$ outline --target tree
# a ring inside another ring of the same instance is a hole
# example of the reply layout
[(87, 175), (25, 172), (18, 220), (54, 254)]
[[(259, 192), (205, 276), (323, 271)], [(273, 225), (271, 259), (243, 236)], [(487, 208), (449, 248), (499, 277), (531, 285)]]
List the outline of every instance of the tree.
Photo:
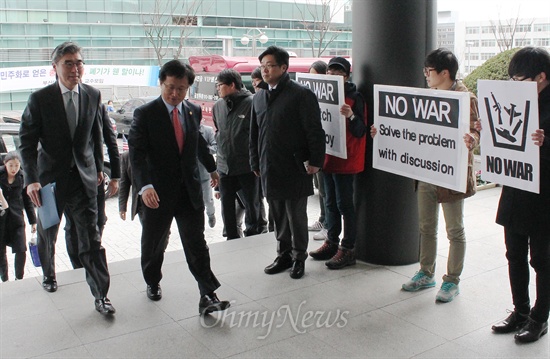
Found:
[(197, 26), (197, 13), (201, 6), (204, 0), (155, 0), (153, 12), (142, 15), (142, 20), (146, 37), (153, 47), (157, 58), (158, 65), (161, 66), (163, 58), (166, 56), (168, 50), (172, 45), (174, 38), (178, 45), (173, 54), (173, 59), (179, 59), (182, 53), (185, 41), (192, 31), (192, 26)]
[(481, 79), (488, 80), (509, 80), (508, 67), (511, 59), (515, 53), (520, 48), (515, 48), (500, 53), (489, 59), (482, 65), (470, 73), (463, 81), (467, 88), (473, 93), (477, 95), (477, 81)]
[(498, 45), (501, 52), (514, 48), (514, 40), (519, 33), (523, 33), (523, 36), (519, 39), (524, 40), (527, 33), (526, 28), (530, 28), (534, 20), (533, 19), (528, 23), (521, 23), (522, 21), (519, 16), (513, 19), (503, 20), (499, 18), (498, 22), (491, 20), (491, 30), (496, 40)]
[(323, 0), (321, 7), (313, 0), (306, 0), (305, 4), (300, 4), (295, 0), (295, 5), (299, 12), (302, 20), (301, 24), (303, 25), (311, 41), (311, 49), (313, 57), (320, 57), (328, 47), (340, 34), (333, 25), (333, 19), (343, 8), (344, 4), (337, 4), (338, 0)]

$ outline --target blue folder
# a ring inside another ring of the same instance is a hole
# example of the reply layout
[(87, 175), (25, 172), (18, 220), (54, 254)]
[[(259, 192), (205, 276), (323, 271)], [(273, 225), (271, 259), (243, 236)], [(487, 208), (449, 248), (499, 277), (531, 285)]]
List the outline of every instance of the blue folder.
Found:
[(45, 186), (40, 189), (41, 205), (38, 209), (38, 216), (40, 220), (43, 229), (47, 229), (59, 223), (60, 220), (57, 209), (55, 195), (55, 181)]

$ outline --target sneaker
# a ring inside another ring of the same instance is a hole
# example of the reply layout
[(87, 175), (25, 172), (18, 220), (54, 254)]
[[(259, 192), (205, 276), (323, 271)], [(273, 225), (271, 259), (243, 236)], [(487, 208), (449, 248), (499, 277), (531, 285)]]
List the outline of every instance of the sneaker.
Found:
[(210, 228), (213, 228), (214, 227), (216, 223), (216, 219), (215, 215), (211, 215), (209, 216), (208, 217), (208, 223)]
[(308, 226), (308, 231), (319, 231), (323, 229), (325, 229), (324, 228), (323, 224), (319, 221), (315, 221), (315, 222)]
[(335, 255), (328, 261), (324, 264), (330, 269), (339, 269), (356, 264), (356, 262), (354, 250), (347, 249), (340, 247)]
[(450, 302), (460, 293), (459, 288), (457, 284), (450, 282), (443, 282), (443, 283), (440, 290), (439, 291), (436, 296), (436, 301), (443, 302)]
[(316, 240), (328, 240), (328, 230), (324, 228), (317, 233), (313, 235), (313, 239)]
[(433, 277), (428, 276), (422, 271), (418, 271), (408, 282), (402, 285), (402, 289), (406, 291), (416, 291), (420, 289), (434, 287), (436, 283)]
[(313, 259), (320, 260), (328, 260), (335, 256), (338, 251), (338, 244), (333, 243), (326, 240), (321, 247), (314, 251), (309, 252), (309, 254)]

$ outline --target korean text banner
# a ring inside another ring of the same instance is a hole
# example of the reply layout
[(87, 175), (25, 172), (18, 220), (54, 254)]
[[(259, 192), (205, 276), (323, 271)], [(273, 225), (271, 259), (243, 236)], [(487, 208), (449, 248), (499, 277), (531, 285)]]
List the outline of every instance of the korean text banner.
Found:
[(296, 73), (296, 80), (311, 89), (317, 96), (320, 108), (322, 125), (325, 132), (326, 149), (326, 153), (338, 157), (345, 159), (347, 158), (346, 136), (346, 118), (340, 114), (340, 108), (345, 102), (345, 94), (343, 76), (302, 73)]
[(485, 180), (521, 189), (530, 192), (539, 193), (540, 164), (539, 159), (539, 147), (534, 144), (531, 135), (539, 127), (537, 86), (535, 82), (483, 80), (478, 80), (478, 87), (480, 116), (482, 128), (481, 135), (481, 177)]
[(373, 168), (389, 172), (465, 193), (468, 165), (468, 150), (463, 143), (463, 135), (469, 131), (470, 110), (469, 93), (465, 92), (433, 90), (393, 86), (374, 85), (374, 124), (377, 129), (377, 134), (373, 141)]
[[(82, 77), (82, 82), (92, 85), (109, 85), (132, 86), (157, 86), (159, 69), (158, 66), (119, 66), (97, 65), (86, 65), (84, 67), (84, 73)], [(6, 68), (0, 69), (0, 92), (41, 88), (56, 81), (56, 74), (53, 66), (35, 66), (33, 67), (26, 67)]]

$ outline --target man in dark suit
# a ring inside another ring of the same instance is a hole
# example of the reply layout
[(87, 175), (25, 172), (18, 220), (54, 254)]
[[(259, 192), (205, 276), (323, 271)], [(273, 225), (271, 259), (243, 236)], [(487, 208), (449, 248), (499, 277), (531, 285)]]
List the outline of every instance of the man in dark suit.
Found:
[[(100, 92), (92, 87), (81, 83), (84, 66), (80, 46), (71, 42), (66, 42), (56, 47), (52, 54), (52, 64), (57, 76), (57, 82), (31, 94), (23, 114), (20, 130), (20, 150), (23, 160), (27, 192), (35, 205), (41, 207), (40, 189), (45, 185), (55, 181), (57, 210), (60, 218), (67, 207), (71, 210), (79, 238), (79, 257), (86, 271), (86, 279), (95, 298), (95, 308), (102, 314), (112, 314), (116, 311), (107, 297), (110, 281), (105, 252), (102, 246), (97, 224), (97, 186), (103, 179), (103, 168), (101, 102)], [(59, 224), (45, 229), (38, 220), (38, 246), (44, 276), (43, 287), (47, 292), (55, 292), (57, 288), (54, 257)]]
[[(118, 180), (120, 176), (121, 169), (119, 152), (115, 133), (111, 125), (106, 106), (101, 104), (103, 138), (109, 156), (109, 160), (111, 167), (111, 178), (109, 183), (107, 192), (110, 196), (114, 196), (118, 192), (119, 186)], [(78, 234), (69, 208), (65, 208), (65, 215), (66, 222), (65, 229), (65, 236), (67, 253), (74, 269), (84, 268), (78, 256)], [(106, 197), (104, 180), (98, 186), (97, 200), (98, 212), (98, 228), (101, 237), (107, 218), (105, 211), (105, 203)]]
[(215, 311), (224, 310), (229, 306), (229, 302), (219, 300), (214, 291), (221, 285), (211, 271), (209, 251), (204, 235), (204, 207), (197, 163), (197, 157), (211, 175), (213, 187), (218, 181), (214, 158), (209, 152), (206, 142), (199, 133), (201, 117), (201, 108), (184, 100), (188, 89), (193, 83), (195, 75), (191, 67), (177, 60), (172, 60), (163, 65), (159, 73), (161, 96), (157, 99), (136, 109), (129, 135), (130, 160), (135, 183), (141, 197), (143, 206), (142, 221), (142, 252), (141, 261), (144, 278), (147, 285), (147, 296), (152, 300), (160, 300), (162, 295), (160, 285), (165, 244), (172, 220), (176, 219), (183, 247), (190, 271), (197, 280), (201, 296), (199, 304), (199, 313), (206, 314)]

